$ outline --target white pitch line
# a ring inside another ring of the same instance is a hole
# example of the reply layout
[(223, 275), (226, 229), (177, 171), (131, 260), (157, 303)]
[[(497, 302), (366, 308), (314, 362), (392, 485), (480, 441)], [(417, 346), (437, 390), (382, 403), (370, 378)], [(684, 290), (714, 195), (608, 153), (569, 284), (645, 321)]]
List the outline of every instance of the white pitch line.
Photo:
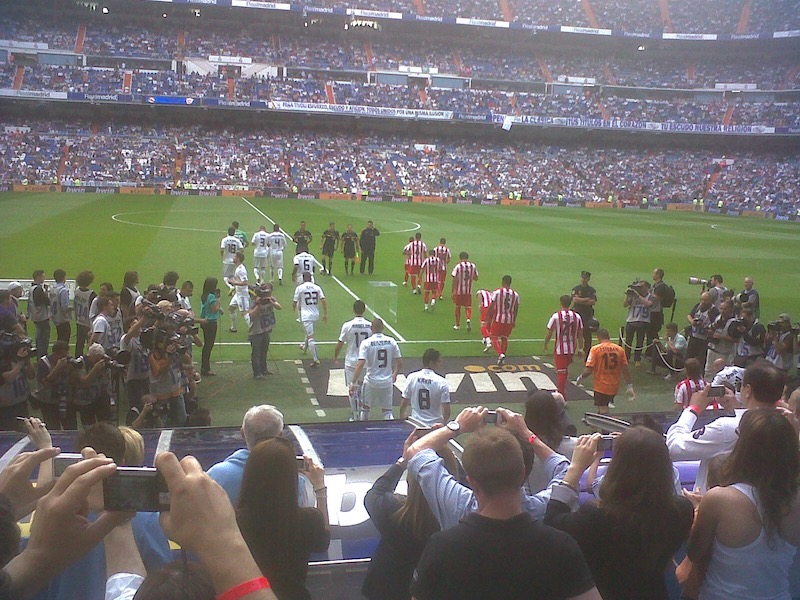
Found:
[[(403, 344), (481, 344), (481, 339), (459, 339), (457, 340), (403, 340)], [(296, 346), (302, 341), (299, 340), (295, 341), (272, 341), (269, 345), (288, 346)], [(217, 342), (214, 346), (250, 346), (250, 342)], [(510, 342), (521, 342), (526, 343), (539, 342), (543, 342), (543, 339), (533, 338), (511, 338)], [(317, 345), (336, 345), (338, 341), (316, 341)], [(534, 357), (538, 360), (540, 358)], [(226, 361), (230, 363), (233, 361)]]
[[(385, 328), (389, 330), (397, 339), (397, 341), (403, 343), (407, 341), (401, 334), (388, 323), (389, 322), (367, 305), (366, 307), (375, 317), (379, 318), (384, 322)], [(336, 282), (346, 292), (355, 300), (360, 299), (353, 291), (336, 276), (331, 275), (330, 278)], [(274, 225), (276, 223), (271, 218), (244, 197), (241, 197), (241, 199), (264, 218)], [(291, 241), (291, 237), (283, 228), (279, 228), (282, 234)], [(322, 268), (322, 265), (319, 261), (315, 259), (315, 263)]]

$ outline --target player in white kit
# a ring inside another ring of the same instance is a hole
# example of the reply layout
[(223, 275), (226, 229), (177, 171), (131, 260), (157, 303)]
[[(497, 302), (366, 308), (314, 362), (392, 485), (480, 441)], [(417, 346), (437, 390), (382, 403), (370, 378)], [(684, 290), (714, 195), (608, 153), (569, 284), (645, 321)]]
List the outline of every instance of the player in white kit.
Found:
[(266, 227), (262, 225), (259, 230), (252, 236), (251, 244), (254, 249), (254, 256), (253, 271), (256, 282), (260, 285), (266, 281), (267, 266), (269, 261), (270, 254), (269, 235), (266, 231)]
[(235, 253), (234, 258), (234, 263), (235, 267), (233, 276), (229, 280), (235, 287), (235, 293), (230, 302), (229, 306), (229, 310), (231, 317), (231, 323), (230, 332), (237, 332), (237, 309), (241, 312), (246, 322), (249, 326), (250, 319), (248, 315), (250, 308), (250, 301), (249, 294), (247, 270), (244, 264), (244, 253), (240, 251)]
[(233, 285), (228, 281), (234, 274), (236, 267), (234, 263), (234, 258), (237, 252), (243, 251), (243, 243), (234, 235), (236, 231), (234, 227), (228, 228), (228, 235), (221, 240), (220, 247), (220, 253), (223, 265), (223, 280), (229, 289), (233, 290)]
[(400, 407), (400, 419), (406, 419), (409, 415), (414, 419), (421, 422), (430, 427), (437, 423), (444, 424), (450, 420), (450, 390), (446, 379), (437, 373), (436, 369), (440, 364), (440, 352), (432, 348), (428, 348), (423, 355), (423, 369), (409, 374), (402, 396)]
[(360, 420), (365, 421), (369, 419), (369, 413), (372, 406), (377, 406), (382, 410), (384, 420), (392, 420), (392, 390), (398, 374), (402, 368), (402, 358), (398, 344), (393, 338), (383, 335), (384, 324), (381, 319), (376, 318), (372, 322), (371, 328), (373, 332), (372, 336), (363, 341), (359, 349), (359, 359), (349, 388), (354, 388), (362, 373), (364, 373), (364, 380), (361, 391), (361, 399)]
[(312, 355), (312, 368), (320, 365), (314, 333), (314, 324), (320, 319), (319, 304), (323, 307), (322, 321), (327, 323), (327, 306), (324, 294), (321, 287), (312, 282), (310, 273), (303, 273), (303, 282), (296, 287), (293, 300), (293, 309), (299, 310), (300, 320), (306, 333), (305, 342), (300, 347), (305, 351), (310, 348)]
[(359, 420), (359, 404), (360, 388), (363, 380), (356, 382), (355, 388), (350, 388), (350, 384), (354, 382), (353, 376), (359, 357), (359, 349), (362, 342), (372, 335), (370, 322), (363, 317), (366, 308), (364, 301), (356, 300), (353, 306), (354, 318), (343, 324), (334, 353), (334, 364), (338, 364), (338, 358), (343, 346), (347, 344), (347, 352), (345, 358), (345, 382), (350, 390), (349, 397), (351, 407), (353, 414), (351, 421)]
[(273, 232), (269, 234), (270, 260), (270, 281), (274, 281), (276, 274), (280, 285), (282, 285), (283, 271), (283, 255), (286, 244), (286, 238), (280, 230), (280, 227), (276, 222), (273, 226)]
[(309, 253), (307, 247), (301, 244), (297, 246), (297, 252), (293, 260), (293, 270), (292, 275), (296, 284), (301, 284), (304, 280), (304, 276), (307, 272), (311, 276), (310, 281), (314, 283), (315, 257)]

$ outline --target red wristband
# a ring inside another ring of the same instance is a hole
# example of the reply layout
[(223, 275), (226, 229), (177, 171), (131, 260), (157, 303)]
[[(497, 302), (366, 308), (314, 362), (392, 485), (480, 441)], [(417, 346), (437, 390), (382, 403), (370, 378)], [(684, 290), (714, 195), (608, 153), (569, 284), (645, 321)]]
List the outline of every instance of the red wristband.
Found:
[(531, 444), (533, 444), (538, 438), (538, 436), (534, 433), (528, 438), (528, 442)]
[(256, 591), (263, 589), (270, 589), (271, 585), (265, 577), (262, 577), (244, 582), (237, 585), (224, 592), (217, 597), (217, 600), (237, 600)]
[(694, 406), (690, 406), (689, 405), (688, 410), (698, 418), (700, 417), (700, 412), (698, 408)]

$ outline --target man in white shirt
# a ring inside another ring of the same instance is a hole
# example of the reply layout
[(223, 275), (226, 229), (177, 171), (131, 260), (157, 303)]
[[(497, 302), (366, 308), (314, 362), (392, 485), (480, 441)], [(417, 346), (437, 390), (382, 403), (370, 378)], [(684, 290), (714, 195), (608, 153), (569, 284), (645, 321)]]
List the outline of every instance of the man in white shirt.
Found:
[(358, 361), (360, 344), (372, 334), (370, 322), (363, 317), (366, 307), (362, 300), (356, 300), (353, 305), (354, 318), (344, 323), (341, 329), (334, 355), (333, 363), (338, 365), (338, 358), (343, 347), (347, 344), (347, 350), (345, 358), (345, 383), (351, 391), (349, 398), (353, 416), (350, 421), (359, 420), (359, 400), (360, 388), (363, 381), (358, 381), (355, 388), (349, 387), (353, 381), (353, 375)]
[(303, 245), (299, 245), (293, 261), (293, 269), (292, 276), (296, 284), (302, 284), (304, 280), (304, 275), (309, 273), (311, 282), (314, 282), (313, 274), (315, 269), (315, 257), (309, 253), (307, 247)]
[(312, 368), (320, 365), (314, 333), (314, 324), (320, 319), (319, 304), (323, 307), (322, 321), (327, 323), (327, 305), (322, 288), (311, 281), (311, 274), (307, 272), (303, 274), (303, 282), (296, 287), (293, 300), (293, 309), (299, 312), (300, 319), (305, 331), (305, 342), (300, 346), (305, 353), (309, 348), (312, 353)]
[(260, 284), (266, 281), (266, 273), (270, 252), (269, 235), (266, 231), (266, 227), (262, 225), (259, 230), (253, 236), (251, 242), (254, 249), (254, 258), (253, 271), (256, 282)]
[(402, 366), (402, 358), (398, 344), (393, 338), (383, 335), (384, 324), (381, 319), (377, 318), (372, 321), (371, 328), (373, 332), (372, 336), (363, 341), (359, 349), (359, 358), (350, 386), (351, 390), (355, 388), (360, 376), (364, 372), (364, 381), (361, 392), (361, 401), (360, 420), (365, 421), (369, 419), (369, 412), (372, 406), (378, 406), (382, 411), (384, 420), (392, 420), (392, 395), (393, 385)]
[(92, 332), (90, 344), (99, 343), (107, 353), (111, 350), (117, 348), (121, 340), (121, 335), (116, 336), (121, 333), (121, 327), (119, 332), (113, 325), (111, 321), (116, 312), (112, 299), (108, 296), (102, 298), (98, 301), (98, 305), (100, 312), (92, 324)]
[(400, 419), (406, 419), (409, 415), (414, 419), (421, 422), (430, 427), (437, 423), (442, 424), (450, 420), (450, 390), (446, 379), (437, 373), (436, 369), (440, 364), (440, 351), (429, 347), (423, 355), (423, 369), (410, 374), (407, 379), (400, 406)]
[[(738, 439), (737, 431), (741, 417), (746, 410), (752, 408), (774, 408), (783, 393), (786, 375), (769, 362), (761, 360), (746, 369), (742, 379), (741, 400), (744, 408), (736, 408), (732, 417), (721, 417), (693, 432), (695, 423), (712, 399), (708, 397), (709, 386), (693, 394), (689, 405), (681, 414), (676, 422), (667, 430), (666, 439), (672, 460), (701, 460), (695, 483), (695, 489), (704, 493), (707, 489), (710, 462), (714, 457), (729, 454)], [(735, 401), (733, 392), (729, 389), (725, 397), (720, 400), (720, 404), (725, 404), (725, 398), (731, 403)]]
[(234, 235), (236, 231), (234, 227), (228, 228), (228, 235), (221, 240), (220, 247), (220, 255), (222, 259), (223, 267), (223, 280), (231, 291), (234, 285), (229, 280), (234, 274), (236, 267), (234, 260), (236, 253), (243, 250), (243, 243)]
[(249, 316), (250, 304), (248, 282), (247, 270), (244, 264), (244, 254), (241, 250), (234, 254), (234, 271), (233, 276), (228, 279), (229, 283), (235, 286), (235, 293), (230, 302), (229, 306), (229, 310), (231, 317), (231, 323), (230, 332), (237, 332), (237, 309), (241, 312), (249, 327)]
[(273, 226), (273, 232), (269, 234), (270, 281), (274, 281), (276, 274), (280, 285), (282, 285), (283, 269), (283, 255), (286, 244), (286, 238), (280, 230), (280, 227), (276, 222)]

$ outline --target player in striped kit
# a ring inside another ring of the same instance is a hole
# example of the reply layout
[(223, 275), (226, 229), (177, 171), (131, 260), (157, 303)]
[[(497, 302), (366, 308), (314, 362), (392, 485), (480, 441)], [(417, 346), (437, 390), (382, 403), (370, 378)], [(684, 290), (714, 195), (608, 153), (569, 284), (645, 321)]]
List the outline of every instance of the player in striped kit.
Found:
[(572, 295), (561, 295), (560, 300), (560, 309), (551, 316), (547, 325), (547, 331), (544, 341), (544, 353), (548, 352), (548, 343), (555, 332), (555, 340), (554, 359), (557, 375), (557, 389), (564, 397), (568, 375), (568, 368), (572, 361), (574, 353), (581, 351), (583, 336), (583, 324), (581, 316), (575, 311), (569, 308), (572, 301)]
[(694, 393), (704, 389), (707, 385), (703, 377), (703, 370), (699, 359), (691, 358), (686, 360), (684, 367), (686, 378), (681, 381), (676, 385), (674, 393), (674, 408), (679, 413), (689, 406), (690, 400)]
[(443, 297), (443, 291), (445, 283), (448, 266), (452, 258), (451, 252), (447, 246), (445, 238), (440, 238), (440, 244), (434, 248), (435, 255), (440, 259), (440, 273), (438, 293), (438, 298), (440, 301)]
[(502, 277), (502, 285), (492, 293), (492, 300), (487, 315), (487, 319), (490, 323), (490, 333), (491, 343), (498, 355), (497, 366), (503, 366), (508, 348), (508, 339), (515, 325), (520, 299), (519, 294), (511, 288), (512, 278), (509, 274)]
[(439, 279), (441, 271), (440, 266), (440, 259), (436, 256), (434, 248), (429, 253), (428, 257), (423, 261), (420, 272), (420, 279), (424, 279), (424, 310), (427, 311), (431, 310), (435, 307), (437, 295), (439, 290)]
[(410, 236), (408, 240), (408, 244), (403, 248), (403, 253), (405, 257), (404, 266), (404, 274), (403, 287), (407, 286), (410, 275), (411, 269), (411, 264), (412, 256), (411, 252), (412, 244), (414, 241), (414, 237)]
[(349, 420), (357, 422), (360, 418), (360, 391), (363, 380), (355, 382), (355, 387), (350, 388), (350, 384), (354, 383), (353, 376), (359, 357), (359, 349), (362, 342), (371, 336), (371, 323), (363, 317), (366, 307), (362, 300), (356, 300), (353, 305), (354, 318), (343, 324), (334, 353), (333, 363), (338, 365), (338, 358), (343, 346), (347, 344), (347, 350), (345, 358), (345, 382), (350, 391), (349, 398), (353, 417)]
[(275, 223), (273, 226), (273, 232), (269, 234), (270, 262), (270, 281), (274, 281), (276, 274), (280, 285), (282, 285), (283, 270), (283, 255), (286, 244), (286, 239), (284, 235), (280, 230), (279, 224)]
[[(422, 233), (415, 233), (415, 239), (405, 247), (404, 252), (408, 258), (409, 264), (409, 271), (412, 289), (412, 294), (419, 294), (422, 286), (418, 284), (418, 278), (420, 274), (421, 267), (427, 254), (427, 246), (422, 240)], [(421, 277), (419, 283), (421, 284)]]
[(460, 252), (459, 257), (460, 261), (455, 266), (451, 274), (452, 278), (451, 295), (454, 302), (455, 325), (453, 329), (460, 330), (461, 310), (462, 306), (465, 308), (467, 332), (471, 331), (472, 301), (472, 294), (473, 282), (478, 280), (478, 271), (476, 265), (468, 260), (469, 256), (467, 252)]
[(266, 281), (267, 266), (270, 256), (270, 250), (269, 235), (266, 231), (266, 227), (262, 225), (259, 230), (253, 236), (251, 242), (254, 249), (254, 254), (253, 271), (255, 280), (259, 285)]
[(491, 292), (485, 289), (481, 289), (476, 292), (479, 302), (482, 341), (483, 345), (483, 352), (487, 353), (491, 346), (490, 329), (490, 324), (487, 317), (489, 308), (491, 304)]

